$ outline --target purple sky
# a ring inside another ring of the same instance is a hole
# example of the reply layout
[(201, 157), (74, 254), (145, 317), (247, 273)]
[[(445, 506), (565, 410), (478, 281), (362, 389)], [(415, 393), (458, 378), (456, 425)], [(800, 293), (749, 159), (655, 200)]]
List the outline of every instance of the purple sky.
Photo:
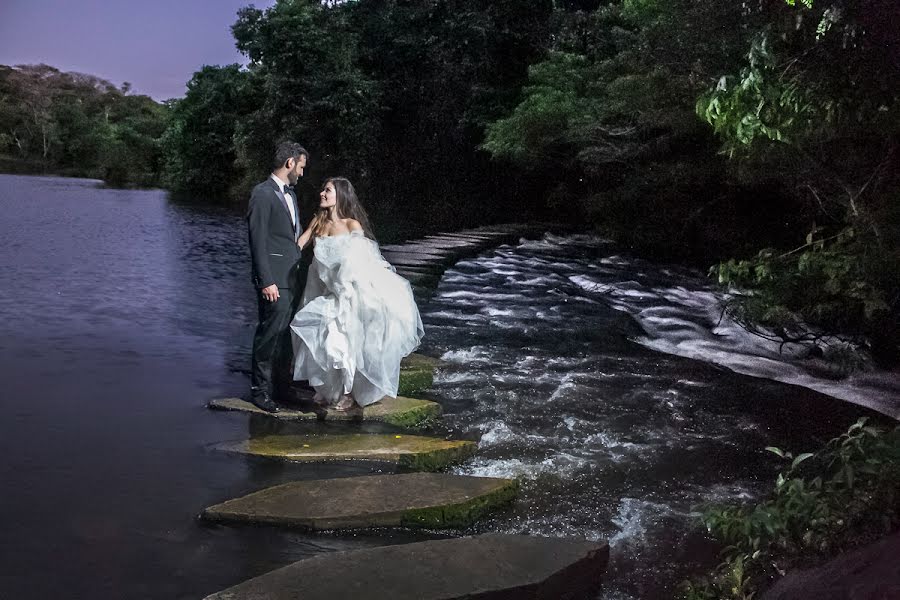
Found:
[(244, 57), (237, 52), (230, 30), (239, 8), (250, 5), (266, 8), (274, 4), (273, 0), (0, 0), (0, 64), (11, 65), (42, 62), (66, 71), (76, 71), (98, 76), (119, 85), (125, 81), (131, 82), (133, 93), (147, 94), (158, 100), (182, 96), (191, 74), (205, 64), (245, 63)]

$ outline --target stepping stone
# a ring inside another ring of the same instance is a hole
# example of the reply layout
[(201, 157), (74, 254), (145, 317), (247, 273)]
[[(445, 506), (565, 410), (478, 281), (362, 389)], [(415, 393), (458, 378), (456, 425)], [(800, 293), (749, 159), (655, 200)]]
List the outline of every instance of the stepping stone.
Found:
[(433, 265), (442, 265), (455, 263), (456, 257), (448, 255), (439, 255), (427, 253), (403, 252), (382, 252), (384, 258), (391, 264), (405, 264), (414, 266), (418, 264)]
[(398, 393), (402, 396), (413, 396), (418, 393), (429, 388), (433, 385), (434, 371), (436, 368), (445, 364), (443, 361), (415, 353), (405, 357), (401, 362), (401, 367), (399, 389)]
[[(440, 275), (436, 273), (419, 273), (406, 271), (402, 271), (398, 269), (397, 273), (414, 285), (429, 286), (436, 284), (440, 281)], [(402, 395), (410, 392), (400, 392)]]
[(436, 247), (430, 244), (413, 243), (402, 245), (386, 246), (380, 247), (384, 254), (399, 253), (421, 253), (434, 255), (444, 257), (456, 255), (453, 251), (457, 247), (449, 248)]
[(475, 246), (489, 242), (490, 240), (484, 237), (453, 237), (446, 235), (428, 235), (413, 243), (424, 244), (451, 247), (468, 247)]
[(437, 471), (470, 458), (476, 451), (476, 443), (468, 440), (447, 440), (439, 438), (412, 435), (356, 433), (352, 434), (326, 434), (269, 435), (252, 438), (248, 440), (218, 444), (213, 447), (219, 450), (275, 459), (298, 462), (354, 461), (374, 461), (395, 464), (404, 469), (422, 471)]
[(494, 236), (487, 234), (456, 232), (448, 232), (427, 236), (434, 239), (465, 240), (472, 240), (480, 242), (490, 242)]
[(429, 237), (410, 244), (410, 246), (426, 248), (431, 248), (436, 252), (446, 252), (463, 251), (471, 249), (476, 249), (482, 245), (469, 240), (455, 239), (457, 240), (441, 238)]
[(428, 258), (416, 257), (416, 255), (407, 254), (401, 255), (385, 256), (385, 259), (392, 265), (398, 268), (403, 267), (412, 267), (435, 272), (439, 272), (443, 271), (445, 266), (442, 261), (435, 261)]
[(506, 237), (517, 234), (515, 232), (490, 230), (468, 230), (466, 231), (459, 232), (460, 235), (467, 236), (487, 237), (491, 239)]
[(422, 275), (429, 274), (440, 275), (447, 270), (447, 265), (441, 263), (437, 263), (425, 260), (417, 260), (399, 259), (394, 266), (399, 271), (411, 271)]
[[(442, 410), (438, 403), (414, 398), (400, 396), (396, 398), (384, 398), (378, 403), (362, 409), (348, 412), (341, 412), (332, 410), (290, 409), (280, 410), (277, 414), (264, 411), (247, 401), (239, 398), (222, 398), (211, 400), (208, 404), (208, 408), (216, 410), (237, 411), (257, 414), (288, 421), (313, 421), (317, 420), (336, 421), (367, 421), (382, 422), (401, 427), (416, 428), (427, 426), (431, 422), (440, 417)], [(405, 380), (401, 367), (401, 384), (414, 389), (422, 384), (423, 376), (419, 369), (411, 371)]]
[(359, 598), (366, 600), (511, 600), (572, 600), (593, 598), (599, 590), (609, 557), (609, 544), (570, 538), (551, 538), (521, 535), (487, 534), (479, 536), (429, 541), (323, 554), (294, 563), (210, 596), (205, 600), (338, 600)]
[(517, 493), (517, 480), (430, 473), (408, 473), (293, 482), (269, 488), (207, 508), (201, 515), (206, 520), (222, 522), (240, 522), (281, 525), (316, 530), (352, 529), (382, 527), (459, 528), (468, 526), (492, 509), (511, 502)]
[(481, 248), (486, 247), (494, 243), (494, 238), (491, 236), (465, 235), (461, 234), (440, 234), (442, 235), (428, 237), (426, 241), (449, 242), (454, 242), (470, 244)]
[(424, 269), (419, 267), (401, 266), (403, 265), (397, 267), (397, 273), (403, 275), (407, 274), (415, 276), (425, 277), (426, 276), (434, 278), (439, 278), (442, 274), (442, 270), (428, 269)]

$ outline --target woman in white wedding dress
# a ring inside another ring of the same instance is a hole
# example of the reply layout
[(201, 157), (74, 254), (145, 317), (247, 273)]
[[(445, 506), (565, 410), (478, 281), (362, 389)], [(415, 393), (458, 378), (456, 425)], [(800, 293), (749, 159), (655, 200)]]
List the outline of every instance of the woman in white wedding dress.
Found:
[(408, 281), (395, 273), (393, 267), (385, 261), (372, 235), (368, 219), (351, 183), (346, 178), (329, 178), (321, 190), (319, 211), (298, 241), (301, 248), (311, 241), (314, 245), (314, 259), (309, 271), (300, 309), (292, 320), (291, 329), (295, 357), (293, 375), (294, 380), (307, 380), (316, 391), (315, 401), (320, 404), (333, 404), (336, 410), (345, 411), (369, 405), (385, 397), (396, 397), (399, 383), (400, 361), (418, 346), (424, 333), (421, 319)]

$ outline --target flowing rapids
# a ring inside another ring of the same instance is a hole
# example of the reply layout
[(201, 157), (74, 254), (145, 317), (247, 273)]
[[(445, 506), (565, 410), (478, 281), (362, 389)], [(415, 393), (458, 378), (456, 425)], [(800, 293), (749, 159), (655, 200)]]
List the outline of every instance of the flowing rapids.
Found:
[(607, 539), (612, 546), (611, 577), (603, 598), (670, 598), (675, 584), (703, 564), (711, 566), (717, 563), (714, 547), (697, 526), (698, 508), (707, 503), (752, 500), (769, 488), (777, 462), (761, 449), (771, 445), (806, 451), (839, 432), (868, 410), (834, 399), (843, 398), (868, 406), (900, 407), (900, 386), (886, 374), (875, 373), (841, 382), (818, 379), (804, 370), (795, 354), (779, 354), (776, 345), (751, 335), (721, 316), (722, 295), (693, 270), (662, 266), (614, 254), (611, 245), (591, 236), (546, 237), (539, 241), (527, 241), (460, 263), (446, 273), (432, 301), (423, 310), (428, 340), (424, 349), (449, 363), (439, 373), (432, 393), (445, 405), (447, 425), (458, 435), (479, 439), (479, 457), (456, 472), (483, 476), (522, 477), (523, 495), (514, 510), (481, 525), (477, 529)]

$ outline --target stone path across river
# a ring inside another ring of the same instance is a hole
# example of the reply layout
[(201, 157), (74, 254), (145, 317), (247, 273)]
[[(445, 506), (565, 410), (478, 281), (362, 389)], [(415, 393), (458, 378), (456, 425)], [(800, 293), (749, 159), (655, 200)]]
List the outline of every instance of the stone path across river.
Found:
[[(216, 449), (274, 459), (303, 462), (333, 460), (390, 462), (417, 473), (408, 473), (292, 482), (264, 489), (208, 508), (200, 516), (209, 521), (277, 525), (315, 530), (376, 527), (457, 528), (467, 526), (488, 512), (514, 500), (519, 483), (515, 480), (430, 473), (471, 458), (477, 449), (476, 442), (405, 433), (335, 432), (333, 428), (325, 432), (256, 435), (250, 439), (215, 444)], [(609, 550), (607, 543), (533, 536), (489, 534), (478, 536), (381, 547), (320, 555), (298, 562), (209, 596), (207, 600), (295, 599), (310, 600), (364, 597), (368, 600), (420, 600), (541, 598), (546, 600), (587, 598), (597, 590), (606, 568)], [(434, 370), (442, 365), (438, 360), (413, 353), (402, 362), (398, 398), (386, 398), (373, 406), (346, 413), (305, 406), (270, 414), (237, 397), (210, 400), (209, 408), (253, 413), (286, 421), (374, 421), (408, 429), (427, 429), (443, 412), (438, 403), (412, 397), (432, 386)], [(491, 247), (543, 233), (537, 226), (505, 225), (430, 236), (401, 245), (382, 246), (383, 256), (412, 284), (418, 298), (428, 297), (448, 266)]]

